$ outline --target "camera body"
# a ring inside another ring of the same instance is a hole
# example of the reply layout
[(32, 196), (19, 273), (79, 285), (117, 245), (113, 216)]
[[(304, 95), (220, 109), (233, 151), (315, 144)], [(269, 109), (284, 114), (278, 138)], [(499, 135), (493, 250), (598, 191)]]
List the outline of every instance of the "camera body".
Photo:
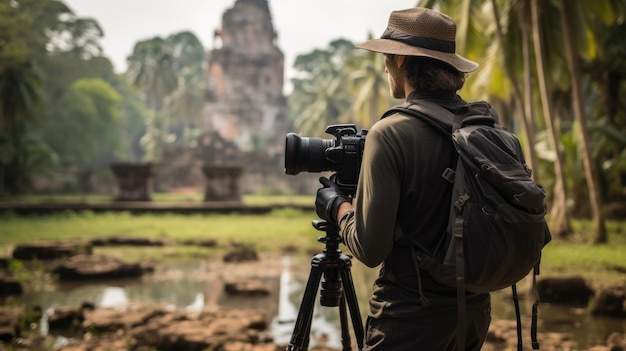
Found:
[(332, 171), (336, 173), (330, 178), (345, 191), (354, 196), (359, 176), (367, 130), (358, 131), (355, 124), (337, 124), (328, 126), (325, 132), (334, 135), (335, 139), (326, 139), (307, 137), (301, 137), (295, 133), (288, 133), (286, 137), (285, 162), (285, 174), (295, 175), (301, 172), (315, 172)]

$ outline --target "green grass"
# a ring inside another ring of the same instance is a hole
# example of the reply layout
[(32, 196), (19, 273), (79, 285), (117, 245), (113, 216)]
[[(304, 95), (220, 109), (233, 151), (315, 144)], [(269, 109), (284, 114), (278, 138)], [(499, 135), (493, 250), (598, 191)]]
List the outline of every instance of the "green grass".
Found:
[[(109, 202), (113, 200), (113, 196), (109, 195), (95, 194), (52, 194), (48, 195), (25, 195), (18, 198), (6, 199), (4, 201), (11, 201), (27, 203), (47, 203), (51, 202), (60, 203), (64, 202), (79, 203), (96, 203)], [(314, 202), (314, 195), (276, 195), (270, 194), (266, 195), (260, 194), (247, 194), (242, 196), (242, 203), (246, 205), (264, 205), (281, 204), (312, 205)], [(200, 192), (191, 192), (187, 193), (153, 193), (152, 198), (154, 202), (193, 202), (202, 203), (204, 194)]]
[(575, 234), (565, 240), (556, 239), (544, 248), (542, 263), (542, 275), (579, 275), (598, 284), (611, 283), (623, 283), (626, 270), (626, 221), (611, 220), (606, 222), (608, 233), (608, 244), (593, 244), (595, 234), (591, 221), (583, 220), (575, 220), (571, 223)]
[(543, 275), (569, 275), (580, 275), (590, 281), (603, 282), (623, 282), (626, 271), (626, 259), (624, 254), (626, 246), (620, 245), (594, 245), (574, 244), (563, 242), (557, 242), (548, 245), (544, 251), (541, 266)]
[(168, 214), (160, 215), (133, 215), (125, 212), (97, 214), (88, 211), (78, 212), (69, 211), (53, 215), (20, 217), (7, 211), (0, 216), (0, 254), (7, 255), (13, 246), (17, 244), (41, 240), (81, 239), (114, 236), (164, 238), (180, 241), (188, 239), (215, 239), (220, 246), (225, 246), (231, 242), (243, 243), (254, 247), (258, 250), (279, 252), (287, 247), (299, 250), (307, 250), (319, 244), (315, 239), (322, 234), (312, 227), (311, 220), (316, 218), (313, 212), (290, 209), (274, 210), (266, 215), (223, 214), (187, 215)]
[[(97, 214), (88, 211), (80, 212), (68, 212), (43, 216), (18, 216), (8, 212), (0, 213), (0, 256), (9, 256), (13, 247), (17, 244), (41, 240), (53, 240), (117, 236), (163, 238), (181, 241), (188, 239), (215, 239), (218, 243), (218, 249), (210, 249), (188, 246), (133, 248), (110, 248), (102, 249), (132, 259), (154, 259), (200, 257), (219, 253), (233, 242), (249, 245), (260, 251), (281, 252), (287, 249), (302, 253), (320, 252), (324, 245), (316, 241), (323, 233), (312, 228), (311, 221), (317, 218), (313, 211), (302, 211), (294, 209), (280, 209), (264, 215), (228, 214), (180, 215), (176, 214), (154, 215), (134, 215), (124, 212)], [(544, 250), (542, 261), (542, 276), (562, 276), (579, 275), (595, 283), (623, 283), (626, 270), (626, 221), (608, 221), (609, 239), (608, 244), (592, 245), (594, 234), (590, 221), (577, 220), (572, 223), (576, 234), (566, 240), (554, 239)], [(257, 198), (260, 204), (267, 200)]]

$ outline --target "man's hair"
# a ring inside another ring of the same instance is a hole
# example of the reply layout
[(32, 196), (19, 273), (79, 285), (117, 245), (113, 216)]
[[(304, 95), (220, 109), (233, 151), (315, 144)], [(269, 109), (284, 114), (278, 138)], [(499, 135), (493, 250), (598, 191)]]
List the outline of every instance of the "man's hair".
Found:
[(407, 56), (404, 63), (403, 68), (405, 71), (408, 83), (418, 91), (452, 91), (456, 92), (462, 88), (465, 82), (465, 74), (459, 71), (452, 66), (444, 62), (432, 58), (417, 56)]

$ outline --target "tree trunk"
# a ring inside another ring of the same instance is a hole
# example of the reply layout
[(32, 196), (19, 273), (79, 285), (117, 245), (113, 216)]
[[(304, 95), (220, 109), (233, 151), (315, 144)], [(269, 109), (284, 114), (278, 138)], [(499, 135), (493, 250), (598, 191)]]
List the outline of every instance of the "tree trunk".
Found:
[(598, 179), (598, 172), (592, 158), (591, 149), (591, 141), (589, 135), (586, 117), (585, 115), (583, 97), (580, 79), (580, 68), (574, 42), (573, 30), (571, 22), (571, 9), (569, 0), (561, 0), (561, 20), (563, 29), (569, 72), (571, 79), (571, 87), (573, 104), (574, 116), (580, 127), (580, 149), (583, 159), (590, 203), (597, 235), (595, 239), (596, 243), (607, 243), (607, 236), (604, 217), (602, 211), (602, 200), (599, 194)]
[[(513, 87), (516, 105), (521, 109), (522, 115), (521, 122), (523, 131), (526, 136), (526, 142), (524, 146), (524, 152), (527, 157), (526, 161), (528, 165), (533, 171), (533, 179), (537, 180), (537, 174), (538, 164), (535, 149), (535, 131), (532, 116), (532, 107), (525, 102), (516, 74), (509, 64), (505, 64), (505, 69)], [(502, 46), (505, 45), (504, 35), (500, 19), (499, 11), (496, 0), (491, 0), (497, 30), (498, 38)], [(527, 51), (524, 52), (525, 74), (527, 66), (526, 68)], [(525, 44), (527, 44), (527, 34), (525, 37)], [(523, 27), (521, 32), (525, 33), (525, 29)], [(526, 90), (528, 90), (530, 86), (525, 86)], [(505, 56), (504, 58), (505, 62), (507, 59)], [(527, 45), (525, 45), (526, 50)]]
[(552, 231), (555, 236), (563, 237), (570, 234), (571, 230), (566, 202), (567, 197), (565, 180), (563, 168), (563, 158), (559, 148), (558, 137), (551, 111), (551, 102), (548, 95), (548, 91), (543, 59), (544, 55), (542, 45), (539, 24), (538, 0), (531, 0), (532, 29), (539, 88), (541, 97), (543, 113), (548, 133), (548, 138), (555, 155), (555, 160), (554, 164), (556, 180), (553, 195), (553, 207), (550, 213), (553, 227)]
[(539, 163), (535, 147), (536, 143), (534, 123), (534, 116), (532, 102), (532, 78), (531, 59), (530, 42), (528, 28), (522, 28), (523, 55), (524, 75), (524, 119), (525, 117), (524, 124), (526, 129), (527, 142), (529, 145), (528, 162), (530, 167), (533, 171), (533, 179), (536, 181), (540, 181), (541, 177), (539, 171)]

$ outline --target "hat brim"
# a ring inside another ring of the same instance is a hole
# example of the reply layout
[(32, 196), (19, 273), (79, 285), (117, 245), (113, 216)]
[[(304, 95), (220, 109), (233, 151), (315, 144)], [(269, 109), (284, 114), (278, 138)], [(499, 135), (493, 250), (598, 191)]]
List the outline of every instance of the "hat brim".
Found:
[(466, 73), (474, 71), (478, 68), (479, 64), (454, 53), (447, 53), (439, 51), (408, 45), (398, 41), (389, 39), (372, 39), (355, 47), (367, 50), (387, 54), (403, 55), (412, 56), (420, 56), (427, 57), (439, 60), (449, 64), (461, 72)]

